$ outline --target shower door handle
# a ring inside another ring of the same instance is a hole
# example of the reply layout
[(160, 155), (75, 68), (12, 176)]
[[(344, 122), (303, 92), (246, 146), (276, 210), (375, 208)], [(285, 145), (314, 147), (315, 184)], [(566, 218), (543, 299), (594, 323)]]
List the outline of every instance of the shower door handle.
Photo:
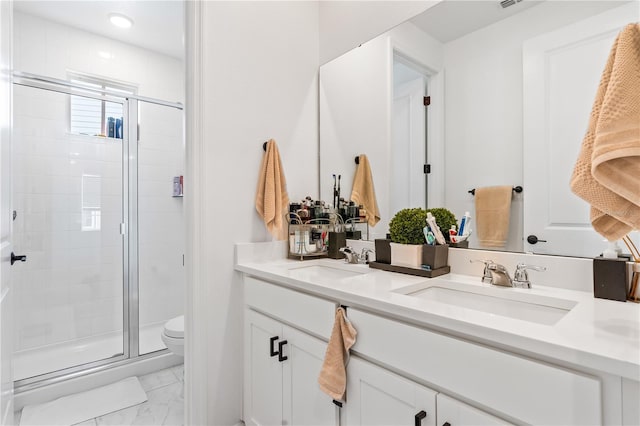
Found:
[(27, 258), (27, 256), (25, 255), (15, 255), (12, 251), (10, 257), (11, 255), (10, 261), (11, 265), (18, 261), (26, 262)]

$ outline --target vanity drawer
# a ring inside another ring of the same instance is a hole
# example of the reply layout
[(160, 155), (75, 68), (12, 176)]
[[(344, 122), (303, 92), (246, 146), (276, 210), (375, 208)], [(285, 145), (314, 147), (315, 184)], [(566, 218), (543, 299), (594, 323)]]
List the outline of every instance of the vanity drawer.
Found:
[(335, 303), (263, 281), (246, 275), (244, 279), (245, 293), (245, 303), (252, 308), (274, 318), (287, 322), (298, 328), (324, 338), (328, 340), (332, 330), (336, 307)]
[(464, 398), (528, 424), (592, 425), (602, 423), (601, 402), (601, 385), (598, 379), (557, 367), (447, 336), (414, 326), (349, 308), (349, 317), (358, 332), (357, 341), (353, 348), (357, 353), (379, 361), (397, 370), (419, 378), (445, 391), (457, 394)]

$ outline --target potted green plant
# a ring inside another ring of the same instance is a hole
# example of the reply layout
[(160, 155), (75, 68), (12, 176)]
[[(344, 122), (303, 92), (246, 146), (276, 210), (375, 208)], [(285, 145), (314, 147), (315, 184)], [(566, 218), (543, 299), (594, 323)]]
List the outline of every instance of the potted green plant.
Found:
[(400, 210), (392, 219), (389, 225), (391, 240), (391, 265), (419, 269), (426, 265), (433, 270), (447, 265), (448, 255), (448, 246), (435, 246), (427, 245), (424, 235), (423, 229), (426, 225), (427, 211), (421, 208), (411, 208)]

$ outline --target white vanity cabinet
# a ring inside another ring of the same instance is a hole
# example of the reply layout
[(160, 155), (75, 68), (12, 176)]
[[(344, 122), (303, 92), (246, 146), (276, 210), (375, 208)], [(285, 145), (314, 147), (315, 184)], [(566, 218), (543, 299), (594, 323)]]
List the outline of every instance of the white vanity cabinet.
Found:
[(509, 425), (510, 423), (433, 390), (381, 367), (356, 357), (352, 357), (348, 366), (347, 402), (345, 406), (345, 423), (350, 426), (398, 425), (433, 426), (480, 426)]
[(247, 425), (341, 425), (412, 424), (422, 426), (447, 426), (523, 424), (566, 425), (638, 424), (637, 397), (640, 393), (638, 382), (592, 370), (570, 368), (572, 364), (562, 365), (502, 349), (494, 344), (477, 342), (398, 317), (391, 312), (372, 310), (364, 303), (349, 307), (346, 313), (358, 333), (347, 370), (347, 401), (341, 410), (320, 389), (317, 381), (339, 303), (349, 303), (318, 291), (313, 292), (301, 286), (296, 289), (244, 275), (245, 304), (244, 393), (243, 419)]
[(358, 332), (358, 339), (352, 350), (356, 353), (409, 376), (428, 382), (449, 393), (458, 395), (483, 407), (501, 413), (518, 423), (572, 425), (593, 425), (602, 423), (602, 406), (601, 383), (598, 378), (494, 349), (442, 334), (420, 327), (386, 318), (357, 309), (349, 309), (348, 316)]
[(489, 426), (506, 425), (510, 424), (496, 417), (440, 393), (436, 396), (437, 402), (437, 425), (442, 426)]
[(245, 367), (243, 416), (246, 425), (339, 425), (339, 410), (330, 397), (320, 391), (317, 381), (325, 354), (327, 342), (311, 335), (308, 331), (328, 339), (332, 327), (335, 308), (333, 303), (245, 276), (245, 300), (244, 363)]
[(397, 425), (436, 426), (436, 392), (430, 389), (396, 374), (386, 369), (352, 356), (348, 365), (347, 388), (347, 400), (344, 407), (345, 423), (351, 426)]

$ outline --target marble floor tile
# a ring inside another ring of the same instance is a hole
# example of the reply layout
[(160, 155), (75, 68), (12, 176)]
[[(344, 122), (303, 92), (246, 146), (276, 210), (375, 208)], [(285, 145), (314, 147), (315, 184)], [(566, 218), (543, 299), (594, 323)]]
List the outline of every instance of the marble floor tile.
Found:
[(174, 373), (171, 368), (155, 372), (139, 377), (139, 380), (143, 389), (147, 392), (164, 386), (178, 382), (178, 379)]
[[(73, 426), (125, 426), (141, 425), (166, 426), (182, 426), (184, 418), (184, 385), (183, 381), (184, 369), (183, 364), (139, 377), (140, 383), (147, 394), (148, 400), (144, 403), (121, 410), (93, 419), (78, 424)], [(14, 424), (19, 425), (22, 411), (15, 411), (14, 416)]]
[(84, 422), (78, 423), (72, 426), (96, 426), (96, 421), (95, 419), (91, 419)]
[(182, 364), (172, 368), (173, 373), (175, 374), (179, 381), (183, 382), (184, 380), (184, 364)]
[(97, 418), (97, 425), (152, 425), (181, 426), (183, 423), (184, 409), (183, 388), (183, 383), (177, 382), (147, 392), (148, 400), (144, 403)]

